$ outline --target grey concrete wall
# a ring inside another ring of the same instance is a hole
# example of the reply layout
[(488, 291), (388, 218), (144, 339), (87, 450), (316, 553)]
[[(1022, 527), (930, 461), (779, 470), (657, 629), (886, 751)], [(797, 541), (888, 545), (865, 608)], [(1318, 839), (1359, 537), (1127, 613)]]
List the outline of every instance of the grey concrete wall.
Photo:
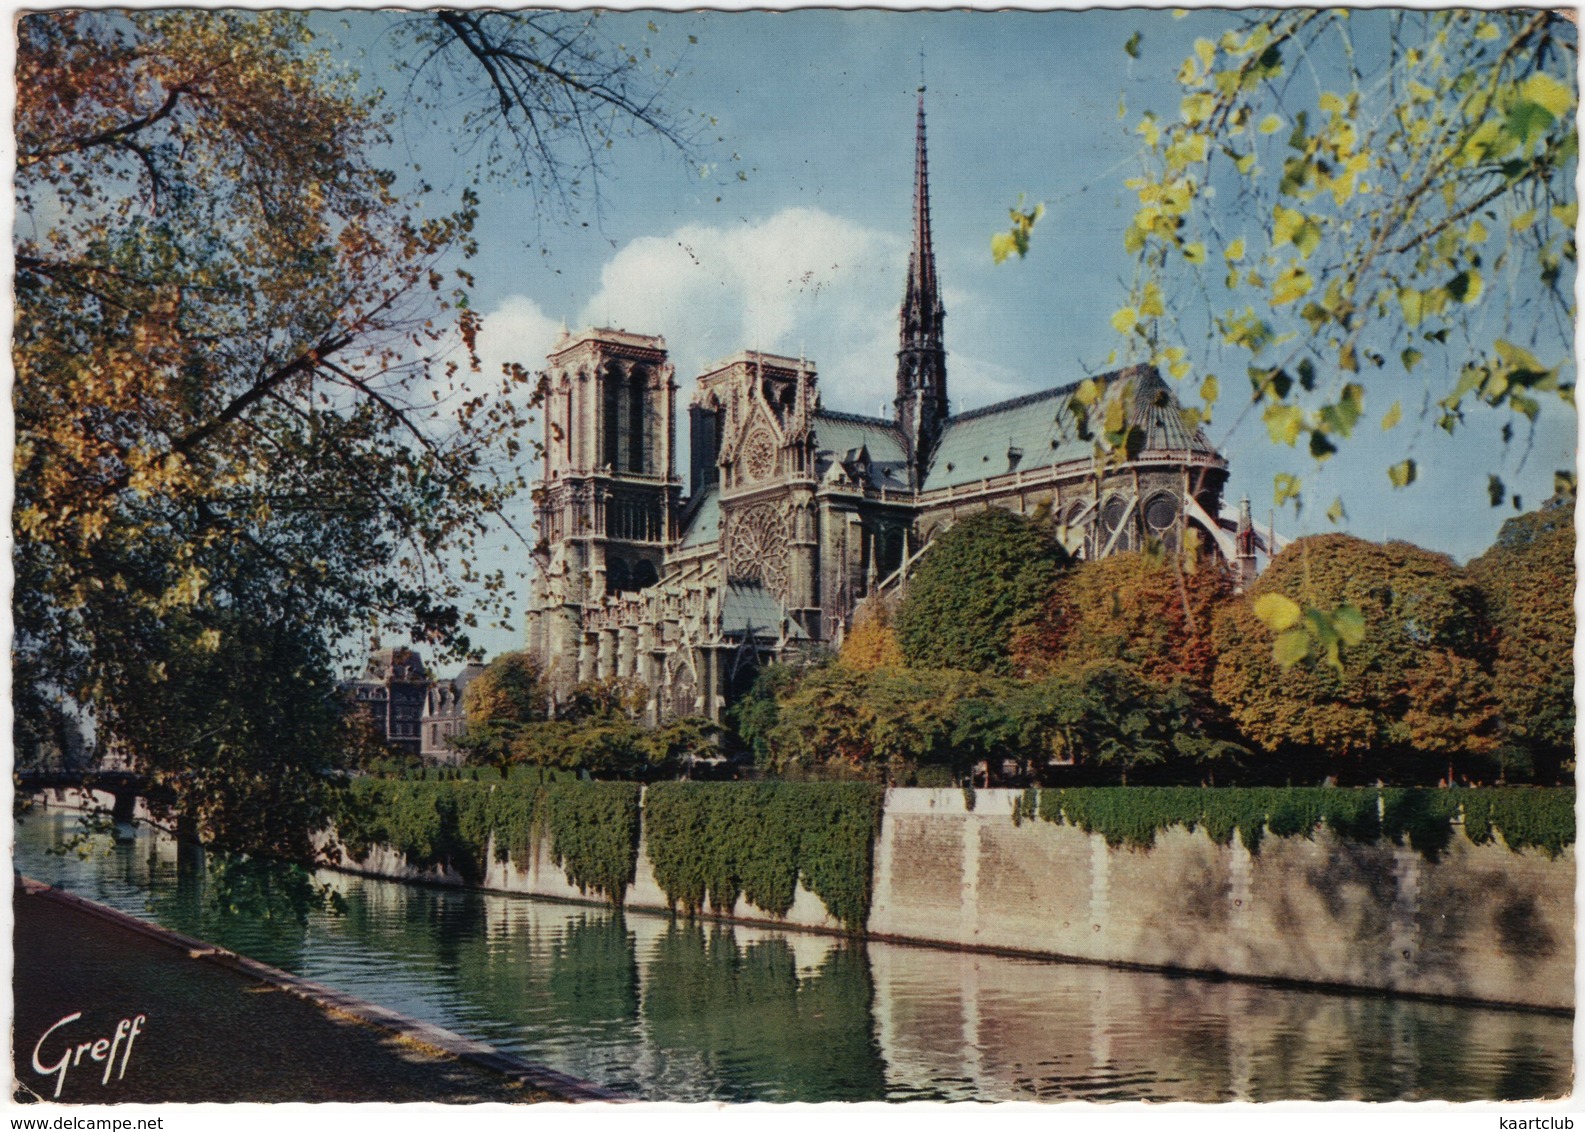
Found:
[(895, 790), (889, 797), (877, 854), (877, 883), (868, 929), (876, 935), (1072, 958), (1562, 1008), (1574, 1006), (1575, 861), (1572, 847), (1554, 861), (1535, 851), (1513, 852), (1501, 844), (1474, 845), (1460, 831), (1438, 862), (1387, 842), (1363, 845), (1320, 831), (1311, 839), (1266, 837), (1254, 856), (1237, 840), (1223, 848), (1198, 831), (1166, 830), (1149, 851), (1109, 848), (1100, 836), (1038, 820), (1012, 824), (1015, 791), (981, 790), (970, 813), (959, 790)]
[[(1147, 851), (1108, 847), (1102, 837), (1036, 819), (1015, 827), (1011, 815), (1018, 791), (981, 790), (970, 813), (960, 790), (891, 790), (876, 851), (870, 934), (900, 940), (1028, 954), (1567, 1009), (1575, 1003), (1575, 859), (1572, 847), (1557, 859), (1469, 842), (1460, 831), (1438, 862), (1391, 843), (1364, 845), (1320, 832), (1312, 839), (1266, 837), (1254, 856), (1237, 841), (1220, 847), (1202, 833), (1170, 829)], [(544, 844), (526, 868), (492, 862), (484, 888), (566, 900), (591, 899), (570, 884)], [(343, 861), (344, 868), (382, 876), (460, 883), (459, 876), (410, 869), (391, 852), (378, 850), (362, 863)], [(642, 842), (628, 908), (667, 908)], [(800, 885), (788, 926), (840, 930), (819, 899)], [(742, 899), (731, 914), (746, 921), (769, 918)]]

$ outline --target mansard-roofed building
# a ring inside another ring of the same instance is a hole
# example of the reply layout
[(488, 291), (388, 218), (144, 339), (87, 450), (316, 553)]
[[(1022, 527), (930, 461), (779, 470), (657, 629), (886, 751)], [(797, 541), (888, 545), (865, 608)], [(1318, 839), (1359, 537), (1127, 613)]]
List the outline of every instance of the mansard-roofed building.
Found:
[(382, 737), (390, 746), (408, 754), (419, 755), (421, 743), (420, 723), (429, 682), (422, 659), (414, 650), (404, 647), (380, 647), (377, 642), (371, 652), (362, 676), (342, 682), (340, 686), (354, 708), (366, 714)]
[[(936, 536), (963, 515), (992, 505), (1046, 518), (1073, 554), (1092, 558), (1157, 542), (1182, 547), (1187, 529), (1200, 528), (1206, 550), (1232, 560), (1241, 546), (1218, 519), (1228, 466), (1197, 428), (1186, 426), (1179, 402), (1154, 369), (1142, 365), (1117, 371), (1076, 382), (953, 416), (948, 408), (944, 320), (931, 236), (923, 95), (918, 110), (912, 244), (901, 312), (894, 417), (881, 419), (824, 409), (813, 361), (743, 350), (708, 367), (696, 381), (688, 406), (691, 447), (686, 486), (675, 468), (675, 382), (664, 339), (605, 328), (564, 336), (548, 357), (545, 458), (536, 488), (538, 533), (526, 645), (557, 687), (612, 677), (638, 679), (652, 690), (651, 716), (718, 715), (768, 660), (801, 656), (839, 643), (859, 603), (898, 584)], [(1119, 398), (1128, 427), (1124, 451), (1098, 451), (1096, 436)]]

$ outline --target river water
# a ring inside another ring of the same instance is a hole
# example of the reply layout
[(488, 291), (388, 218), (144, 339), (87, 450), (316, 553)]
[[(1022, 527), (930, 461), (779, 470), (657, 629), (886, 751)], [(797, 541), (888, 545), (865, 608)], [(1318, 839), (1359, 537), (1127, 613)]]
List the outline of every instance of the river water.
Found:
[(306, 918), (227, 913), (219, 907), (202, 866), (179, 868), (175, 846), (146, 832), (110, 848), (103, 840), (87, 856), (50, 854), (75, 827), (75, 816), (57, 811), (29, 815), (17, 825), (16, 862), (22, 873), (560, 1070), (648, 1099), (685, 1101), (1030, 1100), (1479, 1100), (1559, 1096), (1572, 1088), (1572, 1019), (1542, 1013), (1318, 992), (847, 940), (807, 933), (725, 925), (322, 873), (346, 903), (342, 915), (313, 912)]

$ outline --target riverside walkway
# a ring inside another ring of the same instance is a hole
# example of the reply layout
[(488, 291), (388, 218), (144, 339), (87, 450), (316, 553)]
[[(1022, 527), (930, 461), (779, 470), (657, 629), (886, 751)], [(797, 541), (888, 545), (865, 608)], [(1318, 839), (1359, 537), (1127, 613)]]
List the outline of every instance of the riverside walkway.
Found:
[(14, 994), (13, 1067), (18, 1099), (75, 1103), (427, 1101), (453, 1103), (618, 1100), (618, 1095), (466, 1039), (20, 876), (14, 891)]

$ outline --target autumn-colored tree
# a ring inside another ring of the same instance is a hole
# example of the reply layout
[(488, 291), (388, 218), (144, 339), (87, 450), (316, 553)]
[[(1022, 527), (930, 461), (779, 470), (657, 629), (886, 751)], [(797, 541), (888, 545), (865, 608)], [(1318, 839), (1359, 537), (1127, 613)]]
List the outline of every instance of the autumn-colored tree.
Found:
[(1573, 641), (1575, 636), (1574, 597), (1576, 578), (1574, 559), (1576, 541), (1573, 498), (1561, 498), (1536, 511), (1506, 521), (1493, 547), (1469, 564), (1468, 571), (1483, 590), (1497, 636), (1493, 689), (1501, 712), (1503, 745), (1523, 754), (1539, 780), (1553, 781), (1573, 758), (1575, 729)]
[[(78, 10), (29, 13), (17, 21), (15, 312), (14, 674), (30, 735), (51, 727), (52, 705), (76, 705), (190, 815), (204, 815), (199, 832), (220, 843), (317, 818), (312, 798), (342, 754), (335, 733), (305, 723), (284, 734), (278, 721), (313, 714), (331, 677), (329, 642), (350, 637), (371, 622), (462, 650), (480, 592), (497, 615), (506, 580), (463, 563), (492, 512), (522, 483), (517, 461), (529, 373), (516, 365), (493, 377), (471, 372), (478, 320), (462, 300), (475, 199), (468, 191), (449, 209), (400, 195), (373, 155), (389, 151), (388, 115), (326, 59), (301, 13), (185, 10), (124, 12)], [(605, 140), (580, 129), (581, 111), (639, 108), (646, 123), (662, 112), (619, 81), (630, 67), (589, 35), (535, 38), (512, 13), (448, 19), (424, 46), (431, 62), (465, 39), (473, 77), (514, 84), (527, 103), (497, 105), (511, 130), (574, 134), (602, 154)], [(257, 726), (239, 657), (269, 667), (276, 726)], [(207, 660), (236, 679), (204, 683), (209, 699), (176, 686)], [(310, 843), (301, 827), (261, 843), (280, 853)], [(525, 87), (536, 43), (574, 71), (549, 64)], [(280, 637), (286, 624), (322, 642)], [(583, 66), (591, 50), (608, 64)]]
[(1225, 570), (1208, 562), (1189, 572), (1177, 561), (1133, 551), (1079, 563), (1061, 575), (1050, 598), (1014, 641), (1013, 660), (1027, 675), (1035, 676), (1063, 666), (1115, 660), (1135, 669), (1143, 679), (1163, 686), (1180, 679), (1208, 689), (1214, 661), (1211, 630), (1216, 610), (1232, 596), (1231, 579)]
[(973, 691), (978, 680), (971, 674), (936, 670), (892, 669), (859, 671), (837, 663), (813, 670), (778, 701), (777, 721), (765, 737), (766, 756), (761, 765), (776, 774), (817, 769), (880, 781), (905, 781), (910, 770), (918, 764), (967, 765), (977, 756), (954, 744), (953, 717), (957, 701)]
[(549, 717), (550, 690), (538, 661), (529, 653), (520, 651), (502, 654), (489, 663), (465, 688), (463, 699), (464, 712), (469, 725), (497, 722), (524, 724), (541, 721)]
[(579, 683), (556, 707), (555, 718), (543, 718), (512, 728), (507, 743), (509, 760), (584, 773), (603, 779), (648, 780), (675, 772), (685, 755), (699, 755), (702, 741), (699, 719), (676, 720), (660, 728), (646, 728), (639, 718), (648, 700), (648, 692), (639, 682), (621, 679), (605, 679)]
[(513, 652), (500, 655), (468, 684), (462, 695), (466, 726), (462, 734), (453, 738), (452, 743), (470, 763), (494, 767), (505, 777), (511, 766), (521, 760), (513, 745), (525, 728), (550, 718), (550, 690), (537, 660), (525, 652)]
[(894, 617), (893, 598), (878, 596), (863, 603), (855, 614), (854, 623), (842, 643), (840, 655), (841, 664), (858, 671), (869, 671), (879, 668), (897, 668), (905, 663), (893, 626)]
[(991, 508), (966, 517), (935, 538), (920, 561), (895, 620), (896, 637), (907, 665), (924, 668), (955, 668), (965, 671), (1006, 675), (1011, 673), (1010, 649), (1013, 636), (1023, 623), (1045, 605), (1058, 572), (1068, 563), (1068, 556), (1047, 531), (1021, 516), (999, 508)]
[[(1375, 544), (1342, 534), (1301, 538), (1277, 556), (1243, 600), (1228, 604), (1217, 616), (1212, 638), (1217, 655), (1212, 691), (1250, 741), (1267, 750), (1284, 752), (1299, 774), (1317, 770), (1365, 779), (1417, 773), (1415, 761), (1423, 756), (1462, 770), (1482, 768), (1481, 757), (1493, 750), (1496, 715), (1490, 681), (1491, 634), (1479, 588), (1448, 558), (1406, 543)], [(1347, 609), (1369, 629), (1350, 642), (1332, 641), (1336, 664), (1316, 655), (1279, 656), (1285, 636), (1307, 607)], [(1273, 619), (1279, 634), (1273, 644)]]

